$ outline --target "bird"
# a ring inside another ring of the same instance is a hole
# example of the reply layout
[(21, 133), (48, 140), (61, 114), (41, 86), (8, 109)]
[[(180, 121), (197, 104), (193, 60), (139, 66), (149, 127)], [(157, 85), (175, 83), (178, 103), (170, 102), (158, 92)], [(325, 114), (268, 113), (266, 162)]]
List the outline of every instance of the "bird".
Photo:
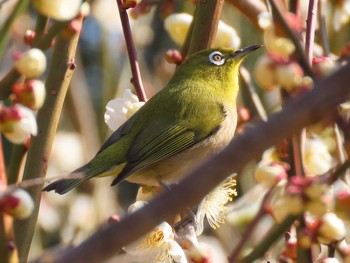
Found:
[(94, 177), (115, 176), (112, 186), (117, 184), (124, 180), (144, 186), (157, 186), (170, 185), (176, 183), (207, 159), (221, 151), (233, 138), (237, 123), (237, 107), (236, 102), (239, 89), (239, 68), (242, 62), (252, 51), (259, 49), (262, 45), (253, 45), (237, 50), (226, 48), (210, 48), (193, 53), (178, 66), (168, 84), (150, 99), (130, 118), (123, 124), (106, 140), (93, 158), (86, 164), (70, 173), (67, 177), (53, 182), (45, 187), (43, 191), (54, 191), (59, 194), (64, 194), (86, 181)]

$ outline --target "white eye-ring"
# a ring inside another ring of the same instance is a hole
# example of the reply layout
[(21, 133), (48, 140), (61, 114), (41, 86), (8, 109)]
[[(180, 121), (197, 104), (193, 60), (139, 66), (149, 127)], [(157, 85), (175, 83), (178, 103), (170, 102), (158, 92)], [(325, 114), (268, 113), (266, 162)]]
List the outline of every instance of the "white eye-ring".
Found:
[(209, 56), (209, 61), (214, 64), (218, 66), (223, 65), (225, 63), (225, 59), (222, 54), (218, 51), (216, 51), (212, 52)]

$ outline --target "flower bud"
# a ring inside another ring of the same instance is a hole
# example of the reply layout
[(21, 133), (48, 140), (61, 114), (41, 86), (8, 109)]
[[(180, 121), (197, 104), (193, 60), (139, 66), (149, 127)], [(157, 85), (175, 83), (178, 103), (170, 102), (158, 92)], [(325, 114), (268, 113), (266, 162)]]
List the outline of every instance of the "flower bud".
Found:
[(321, 216), (328, 212), (330, 208), (330, 206), (329, 202), (326, 201), (328, 200), (323, 200), (326, 198), (323, 198), (319, 200), (318, 199), (309, 201), (305, 204), (305, 210), (309, 211), (312, 214), (316, 216)]
[(294, 45), (290, 39), (276, 36), (274, 26), (268, 26), (264, 32), (264, 43), (268, 51), (279, 55), (285, 57), (287, 57), (293, 53), (295, 49)]
[(191, 23), (193, 18), (191, 15), (184, 13), (176, 13), (178, 14), (173, 14), (167, 17), (164, 21), (164, 26), (170, 37), (176, 44), (181, 45), (185, 42), (186, 37)]
[(265, 54), (258, 58), (258, 59), (255, 64), (254, 71), (254, 75), (255, 79), (260, 86), (264, 91), (270, 91), (276, 88), (277, 86), (277, 82), (275, 70), (275, 65), (276, 67), (274, 60), (268, 55)]
[(34, 208), (34, 203), (32, 198), (27, 191), (24, 190), (20, 188), (18, 188), (14, 190), (4, 194), (0, 194), (0, 210), (12, 216), (16, 219), (24, 219), (28, 218), (31, 214)]
[(278, 83), (283, 87), (290, 91), (291, 90), (302, 83), (303, 74), (303, 70), (301, 68), (298, 63), (292, 62), (285, 64), (281, 64), (276, 67), (276, 78)]
[(128, 214), (134, 213), (136, 211), (145, 206), (148, 203), (145, 201), (136, 201), (135, 203), (131, 204), (128, 208)]
[(349, 220), (350, 216), (350, 192), (347, 190), (342, 190), (336, 194), (335, 201), (335, 211), (337, 215), (338, 216), (344, 220)]
[(183, 61), (184, 59), (182, 55), (178, 50), (174, 49), (169, 49), (165, 54), (165, 58), (167, 62), (171, 64), (180, 65)]
[(213, 46), (216, 47), (228, 47), (233, 49), (237, 49), (240, 47), (241, 41), (239, 36), (234, 28), (221, 21), (219, 21), (219, 23), (216, 37), (214, 40)]
[(82, 0), (49, 0), (51, 1), (43, 0), (33, 0), (33, 3), (35, 7), (42, 15), (47, 16), (53, 18), (57, 20), (66, 21), (72, 19), (78, 15), (79, 13)]
[(304, 156), (303, 156), (305, 168), (308, 174), (319, 175), (323, 174), (330, 170), (333, 164), (333, 159), (329, 152), (327, 147), (320, 138), (314, 138), (313, 139), (309, 139), (306, 141), (305, 148)]
[(344, 238), (346, 233), (344, 222), (340, 219), (333, 213), (327, 213), (322, 216), (320, 223), (320, 226), (318, 230), (319, 237), (321, 237), (322, 241), (322, 243), (326, 243), (327, 244), (333, 241), (338, 241)]
[(121, 1), (122, 3), (122, 8), (126, 10), (127, 9), (136, 7), (139, 3), (141, 3), (142, 0), (123, 0)]
[(23, 75), (28, 78), (34, 78), (39, 76), (44, 73), (44, 72), (46, 68), (46, 58), (44, 54), (41, 50), (36, 48), (33, 48), (21, 54), (19, 58), (15, 61), (15, 66), (19, 73)]
[(284, 167), (276, 163), (270, 163), (260, 162), (255, 171), (255, 180), (259, 183), (266, 185), (266, 186), (270, 187), (276, 184), (283, 179), (287, 178), (287, 175)]
[(41, 108), (43, 104), (45, 99), (46, 93), (45, 87), (42, 81), (33, 79), (32, 80), (28, 80), (24, 83), (18, 83), (14, 85), (12, 89), (13, 95), (13, 101), (16, 103), (20, 103), (25, 106), (35, 111), (36, 111)]
[(313, 242), (313, 239), (312, 234), (310, 230), (306, 228), (303, 228), (298, 234), (298, 239), (297, 237), (298, 242), (298, 246), (305, 249), (309, 249), (311, 246)]
[(72, 19), (68, 24), (62, 31), (62, 35), (68, 39), (72, 37), (78, 33), (82, 30), (82, 23), (80, 18), (74, 18), (76, 19)]
[(302, 195), (297, 195), (287, 194), (285, 197), (285, 204), (290, 214), (294, 215), (298, 215), (302, 213), (304, 209), (304, 202), (301, 196)]
[(8, 107), (0, 107), (0, 129), (8, 140), (15, 144), (21, 144), (25, 143), (27, 139), (30, 134), (35, 136), (37, 133), (37, 125), (35, 115), (33, 111), (19, 104), (15, 104), (14, 106)]
[(31, 46), (33, 42), (33, 40), (35, 37), (35, 31), (31, 30), (30, 31), (29, 29), (25, 31), (24, 36), (24, 42), (27, 46)]
[(319, 58), (313, 58), (312, 62), (312, 66), (314, 71), (317, 76), (322, 77), (326, 77), (332, 74), (338, 67), (338, 65), (329, 57), (323, 57)]
[(286, 200), (283, 198), (274, 203), (274, 204), (272, 208), (271, 213), (274, 219), (277, 223), (282, 223), (285, 218), (290, 214), (288, 207), (286, 205)]

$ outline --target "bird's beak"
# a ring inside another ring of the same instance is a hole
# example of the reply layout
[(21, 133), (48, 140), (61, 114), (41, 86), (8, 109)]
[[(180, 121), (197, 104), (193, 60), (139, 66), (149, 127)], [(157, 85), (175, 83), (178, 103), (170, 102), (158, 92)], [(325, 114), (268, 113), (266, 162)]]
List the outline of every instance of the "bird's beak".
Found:
[(230, 57), (230, 59), (244, 58), (245, 57), (250, 53), (262, 47), (264, 45), (251, 45), (253, 46), (249, 46), (242, 49), (236, 50)]

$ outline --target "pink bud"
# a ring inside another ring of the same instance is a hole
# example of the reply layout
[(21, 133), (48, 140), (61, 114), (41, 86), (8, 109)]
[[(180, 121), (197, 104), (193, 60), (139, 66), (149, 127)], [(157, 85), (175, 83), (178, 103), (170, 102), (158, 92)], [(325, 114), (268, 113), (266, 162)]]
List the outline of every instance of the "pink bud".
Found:
[(29, 80), (23, 83), (18, 83), (14, 84), (12, 89), (13, 95), (13, 101), (16, 103), (20, 103), (25, 106), (35, 111), (42, 107), (46, 94), (45, 86), (44, 85), (42, 81), (33, 79), (34, 80)]
[(20, 188), (18, 188), (14, 190), (4, 194), (0, 195), (0, 210), (12, 216), (16, 219), (23, 219), (28, 218), (31, 214), (34, 208), (34, 203), (32, 198), (28, 193), (28, 192)]

